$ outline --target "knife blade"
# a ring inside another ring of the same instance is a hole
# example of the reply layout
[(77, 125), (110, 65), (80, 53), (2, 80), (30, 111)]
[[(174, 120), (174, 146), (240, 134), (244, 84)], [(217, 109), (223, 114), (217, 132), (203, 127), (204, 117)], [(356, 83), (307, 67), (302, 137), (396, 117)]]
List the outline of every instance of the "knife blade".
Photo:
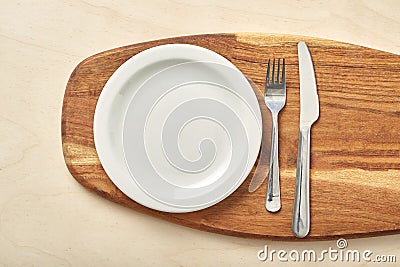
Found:
[(301, 41), (298, 45), (298, 52), (300, 83), (300, 123), (298, 147), (298, 153), (296, 175), (296, 183), (292, 224), (292, 230), (295, 236), (299, 238), (303, 238), (309, 233), (310, 225), (309, 191), (310, 147), (310, 134), (312, 125), (319, 118), (319, 100), (317, 91), (317, 87), (312, 59), (307, 44)]
[(310, 53), (307, 46), (305, 42), (300, 42), (298, 45), (299, 71), (300, 75), (300, 127), (305, 126), (310, 126), (318, 119), (319, 115), (319, 101), (317, 92), (317, 88), (314, 69), (313, 64)]

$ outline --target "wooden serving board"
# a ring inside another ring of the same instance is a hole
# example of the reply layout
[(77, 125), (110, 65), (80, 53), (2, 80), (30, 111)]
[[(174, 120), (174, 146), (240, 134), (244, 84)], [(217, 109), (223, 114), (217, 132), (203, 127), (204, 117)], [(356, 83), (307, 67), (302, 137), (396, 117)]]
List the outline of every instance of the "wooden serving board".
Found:
[[(298, 36), (241, 33), (237, 34), (219, 34), (187, 36), (141, 43), (110, 50), (87, 58), (76, 67), (68, 82), (65, 93), (62, 114), (62, 144), (66, 164), (70, 172), (79, 183), (103, 197), (135, 210), (182, 225), (202, 230), (235, 236), (293, 240), (291, 226), (295, 181), (299, 119), (299, 80), (297, 50), (297, 42), (304, 41), (308, 44), (314, 63), (320, 103), (320, 118), (313, 126), (311, 142), (311, 231), (307, 239), (333, 239), (339, 237), (349, 238), (400, 233), (400, 56), (359, 46), (334, 41)], [(184, 214), (163, 213), (146, 208), (134, 202), (117, 189), (103, 170), (96, 153), (93, 138), (93, 117), (97, 100), (106, 82), (114, 71), (130, 57), (148, 48), (167, 43), (184, 43), (198, 45), (215, 51), (231, 61), (260, 87), (264, 89), (265, 75), (268, 57), (282, 57), (286, 58), (287, 94), (287, 104), (280, 114), (280, 158), (282, 210), (274, 215), (264, 209), (266, 182), (254, 193), (248, 193), (249, 178), (229, 197), (216, 205), (201, 211)]]

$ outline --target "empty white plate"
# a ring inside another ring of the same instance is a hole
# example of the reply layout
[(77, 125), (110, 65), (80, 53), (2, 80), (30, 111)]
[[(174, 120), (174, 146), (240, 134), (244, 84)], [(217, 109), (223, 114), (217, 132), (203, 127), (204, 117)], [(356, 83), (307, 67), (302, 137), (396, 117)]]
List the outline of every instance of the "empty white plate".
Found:
[(251, 86), (242, 73), (235, 68), (212, 62), (190, 62), (173, 66), (161, 71), (150, 78), (143, 84), (133, 97), (127, 111), (124, 123), (123, 137), (124, 151), (128, 167), (133, 178), (139, 187), (151, 197), (167, 205), (190, 209), (205, 208), (215, 204), (231, 194), (245, 179), (255, 163), (259, 150), (261, 139), (261, 114), (256, 97)]
[(122, 192), (136, 202), (149, 208), (167, 212), (188, 212), (201, 209), (203, 207), (193, 208), (182, 208), (170, 206), (162, 203), (151, 197), (139, 188), (132, 178), (125, 162), (122, 145), (122, 135), (123, 119), (129, 103), (132, 97), (143, 83), (147, 79), (154, 74), (166, 68), (180, 63), (197, 61), (201, 60), (214, 62), (235, 68), (232, 63), (220, 55), (210, 50), (197, 46), (182, 44), (169, 44), (148, 49), (134, 56), (119, 67), (107, 82), (98, 100), (94, 117), (94, 138), (97, 154), (104, 169), (111, 180)]

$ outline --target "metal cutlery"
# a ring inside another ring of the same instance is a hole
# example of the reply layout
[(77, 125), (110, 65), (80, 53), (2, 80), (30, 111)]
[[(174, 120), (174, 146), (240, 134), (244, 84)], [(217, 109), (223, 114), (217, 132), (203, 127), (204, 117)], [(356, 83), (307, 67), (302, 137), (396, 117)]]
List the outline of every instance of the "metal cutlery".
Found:
[(273, 212), (279, 211), (281, 207), (280, 192), (279, 170), (278, 127), (278, 112), (285, 106), (286, 100), (286, 88), (285, 65), (285, 59), (277, 59), (277, 65), (274, 57), (271, 69), (271, 60), (268, 60), (267, 72), (266, 75), (265, 96), (264, 100), (266, 105), (272, 113), (272, 134), (271, 143), (270, 166), (268, 177), (268, 181), (265, 206), (268, 211)]
[(310, 149), (310, 132), (312, 124), (319, 118), (319, 103), (315, 75), (312, 60), (307, 46), (304, 42), (300, 42), (298, 46), (299, 72), (300, 76), (300, 125), (298, 147), (298, 152), (296, 176), (296, 184), (294, 200), (294, 206), (292, 222), (292, 230), (295, 236), (299, 238), (303, 238), (308, 234), (310, 227), (309, 188)]

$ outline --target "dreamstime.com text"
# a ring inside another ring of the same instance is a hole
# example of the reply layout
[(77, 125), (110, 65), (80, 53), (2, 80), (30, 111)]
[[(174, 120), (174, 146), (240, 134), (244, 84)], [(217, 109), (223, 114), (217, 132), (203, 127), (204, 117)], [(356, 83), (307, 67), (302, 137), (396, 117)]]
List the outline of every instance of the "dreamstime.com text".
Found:
[(346, 239), (340, 238), (342, 239), (337, 240), (335, 248), (330, 247), (319, 252), (309, 249), (300, 251), (295, 249), (289, 251), (285, 250), (278, 250), (270, 249), (266, 244), (263, 249), (258, 251), (257, 254), (258, 260), (265, 262), (321, 262), (327, 261), (336, 262), (364, 262), (387, 263), (396, 263), (397, 260), (396, 255), (388, 255), (374, 254), (374, 252), (370, 250), (366, 250), (348, 249), (348, 244)]

